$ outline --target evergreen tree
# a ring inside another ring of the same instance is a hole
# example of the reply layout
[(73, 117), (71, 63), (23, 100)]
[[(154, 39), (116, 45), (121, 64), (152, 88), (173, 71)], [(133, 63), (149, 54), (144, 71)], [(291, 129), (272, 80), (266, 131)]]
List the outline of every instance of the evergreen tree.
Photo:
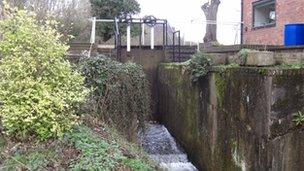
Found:
[[(105, 19), (113, 19), (116, 17), (125, 17), (128, 15), (132, 15), (136, 14), (140, 12), (140, 7), (139, 3), (135, 0), (90, 0), (92, 8), (92, 13), (94, 17)], [(110, 39), (114, 34), (114, 26), (113, 24), (105, 23), (99, 23), (97, 26), (97, 34), (103, 38), (103, 41), (106, 41)]]

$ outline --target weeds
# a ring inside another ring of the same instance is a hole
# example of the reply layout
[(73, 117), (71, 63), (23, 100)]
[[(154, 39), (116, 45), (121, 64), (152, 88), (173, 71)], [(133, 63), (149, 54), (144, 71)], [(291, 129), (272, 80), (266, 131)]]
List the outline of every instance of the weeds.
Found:
[(196, 82), (201, 78), (205, 76), (209, 73), (211, 64), (211, 60), (209, 56), (206, 54), (202, 52), (199, 52), (192, 56), (191, 60), (190, 58), (189, 68), (192, 74), (191, 79), (194, 82)]
[(304, 114), (303, 113), (299, 111), (299, 112), (293, 115), (294, 117), (293, 121), (294, 121), (297, 126), (300, 126), (304, 124)]

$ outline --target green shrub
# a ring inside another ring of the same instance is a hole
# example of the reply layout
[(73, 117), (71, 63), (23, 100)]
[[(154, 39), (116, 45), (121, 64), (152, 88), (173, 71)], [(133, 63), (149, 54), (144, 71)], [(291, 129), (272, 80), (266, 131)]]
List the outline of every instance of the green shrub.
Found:
[(131, 138), (137, 131), (137, 123), (140, 127), (144, 127), (144, 122), (149, 114), (151, 113), (150, 91), (148, 82), (144, 73), (141, 67), (133, 63), (129, 63), (123, 64), (113, 60), (104, 56), (90, 58), (85, 60), (82, 65), (82, 74), (86, 77), (85, 82), (87, 86), (92, 89), (91, 99), (91, 103), (89, 104), (89, 108), (94, 110), (90, 112), (97, 114), (98, 117), (108, 122), (114, 123), (119, 130), (125, 131), (127, 138)]
[(61, 35), (54, 29), (54, 25), (52, 21), (46, 22), (42, 27), (35, 19), (35, 15), (22, 10), (10, 9), (6, 7), (5, 14), (6, 19), (0, 22), (0, 33), (3, 37), (0, 44), (0, 55), (2, 58), (0, 62), (0, 100), (1, 104), (0, 113), (1, 120), (6, 134), (18, 139), (23, 139), (32, 137), (36, 137), (40, 140), (45, 140), (49, 138), (53, 138), (62, 137), (65, 132), (71, 129), (73, 125), (77, 124), (78, 118), (75, 112), (76, 107), (84, 100), (86, 92), (83, 86), (83, 77), (78, 73), (73, 70), (69, 62), (64, 59), (65, 54), (68, 47), (59, 41)]
[(205, 53), (201, 52), (196, 52), (198, 53), (194, 54), (190, 60), (189, 67), (191, 71), (192, 77), (192, 81), (195, 82), (199, 80), (200, 78), (205, 76), (209, 73), (211, 64), (211, 60), (209, 56)]

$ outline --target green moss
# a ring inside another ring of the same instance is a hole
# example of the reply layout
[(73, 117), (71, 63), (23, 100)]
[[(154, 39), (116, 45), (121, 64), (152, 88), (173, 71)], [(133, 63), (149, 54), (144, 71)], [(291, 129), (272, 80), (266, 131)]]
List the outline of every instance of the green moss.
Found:
[(188, 65), (189, 63), (189, 61), (185, 61), (187, 62), (177, 63), (163, 63), (159, 64), (159, 66), (165, 69), (175, 69), (177, 67), (184, 67)]
[(176, 66), (172, 63), (168, 63), (164, 64), (161, 64), (161, 66), (165, 69), (174, 69), (175, 67)]
[(226, 86), (225, 73), (224, 75), (222, 74), (215, 73), (214, 75), (215, 81), (216, 91), (216, 95), (219, 106), (222, 107), (223, 103), (224, 103), (226, 91), (226, 88), (227, 84)]
[(262, 68), (258, 70), (259, 74), (264, 75), (262, 76), (267, 76), (268, 74), (268, 69)]
[(285, 64), (278, 66), (281, 67), (283, 69), (300, 69), (304, 68), (304, 63), (300, 63), (298, 64), (287, 65)]
[(213, 66), (212, 69), (213, 71), (221, 73), (225, 73), (227, 70), (234, 68), (240, 68), (240, 66), (238, 64), (232, 63), (228, 65), (221, 65)]

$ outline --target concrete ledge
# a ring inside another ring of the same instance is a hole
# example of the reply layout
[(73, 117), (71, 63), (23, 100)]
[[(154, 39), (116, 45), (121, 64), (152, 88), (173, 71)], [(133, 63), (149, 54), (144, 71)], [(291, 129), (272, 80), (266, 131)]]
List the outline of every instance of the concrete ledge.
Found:
[(270, 66), (275, 65), (274, 54), (273, 52), (261, 51), (255, 51), (251, 52), (248, 52), (246, 61), (245, 65), (250, 66)]
[(299, 64), (304, 62), (304, 53), (302, 52), (292, 52), (294, 53), (290, 52), (292, 53), (275, 53), (275, 55), (274, 56), (278, 64), (283, 64), (290, 65)]

